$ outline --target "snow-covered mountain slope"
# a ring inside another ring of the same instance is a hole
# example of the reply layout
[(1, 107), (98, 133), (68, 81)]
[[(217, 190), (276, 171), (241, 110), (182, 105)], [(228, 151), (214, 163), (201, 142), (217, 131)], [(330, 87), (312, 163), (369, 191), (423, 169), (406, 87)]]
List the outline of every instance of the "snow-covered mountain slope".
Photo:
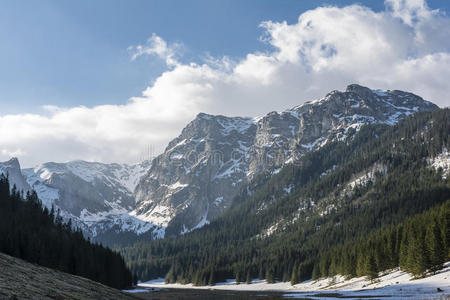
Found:
[(180, 136), (170, 142), (164, 153), (157, 157), (153, 162), (150, 170), (140, 181), (135, 191), (137, 208), (134, 213), (138, 217), (167, 229), (168, 236), (184, 233), (204, 225), (221, 214), (228, 207), (239, 186), (251, 181), (255, 176), (263, 172), (275, 172), (285, 164), (296, 163), (298, 157), (321, 147), (330, 141), (343, 139), (359, 129), (363, 124), (380, 123), (392, 125), (409, 115), (421, 111), (433, 111), (439, 107), (416, 95), (400, 91), (386, 91), (374, 90), (354, 84), (347, 87), (346, 92), (334, 91), (321, 98), (282, 112), (272, 112), (263, 117), (253, 118), (229, 117), (200, 114), (184, 128)]
[(126, 231), (145, 232), (154, 226), (129, 214), (134, 209), (134, 198), (133, 193), (139, 179), (148, 170), (150, 162), (146, 161), (135, 165), (94, 163), (82, 161), (74, 161), (66, 163), (46, 163), (30, 169), (26, 169), (22, 171), (29, 186), (34, 189), (45, 206), (50, 208), (53, 204), (56, 209), (60, 209), (62, 216), (66, 219), (71, 218), (74, 224), (80, 227), (88, 234), (94, 237), (116, 225), (121, 230)]

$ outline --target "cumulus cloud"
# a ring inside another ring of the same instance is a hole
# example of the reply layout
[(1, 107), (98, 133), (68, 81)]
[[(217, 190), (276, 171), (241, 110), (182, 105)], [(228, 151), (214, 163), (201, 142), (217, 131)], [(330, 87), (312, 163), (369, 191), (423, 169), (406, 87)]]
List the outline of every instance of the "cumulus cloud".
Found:
[(200, 112), (229, 115), (253, 116), (264, 114), (273, 110), (282, 110), (322, 96), (334, 89), (342, 89), (350, 83), (358, 83), (375, 88), (408, 90), (442, 106), (448, 106), (450, 90), (450, 19), (438, 10), (431, 10), (424, 0), (386, 0), (386, 10), (377, 12), (360, 5), (353, 5), (342, 8), (327, 6), (304, 12), (295, 23), (266, 21), (260, 25), (264, 32), (261, 41), (270, 45), (272, 50), (263, 53), (255, 52), (234, 60), (227, 57), (209, 57), (202, 63), (182, 63), (177, 59), (181, 45), (168, 43), (154, 33), (144, 45), (129, 47), (131, 59), (137, 60), (144, 55), (152, 55), (164, 60), (168, 67), (140, 96), (132, 98), (124, 105), (104, 105), (90, 108), (84, 107), (65, 108), (47, 107), (48, 116), (26, 114), (20, 115), (7, 115), (0, 117), (0, 130), (2, 138), (0, 145), (0, 159), (16, 153), (28, 165), (46, 161), (62, 161), (76, 159), (104, 161), (131, 162), (136, 160), (148, 145), (153, 145), (161, 152), (169, 140), (175, 137), (186, 124)]

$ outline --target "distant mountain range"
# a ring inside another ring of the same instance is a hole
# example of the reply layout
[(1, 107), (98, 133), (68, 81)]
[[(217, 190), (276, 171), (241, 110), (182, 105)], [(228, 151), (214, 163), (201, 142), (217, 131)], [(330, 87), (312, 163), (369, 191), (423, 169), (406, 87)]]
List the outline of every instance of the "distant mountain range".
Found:
[[(18, 160), (14, 158), (7, 162), (0, 163), (0, 173), (9, 173), (10, 181), (20, 189), (26, 191), (34, 189), (46, 207), (54, 205), (65, 219), (69, 218), (89, 236), (100, 239), (104, 234), (127, 233), (138, 235), (145, 233), (151, 238), (180, 235), (201, 227), (220, 216), (232, 206), (232, 200), (241, 188), (252, 182), (262, 174), (271, 176), (279, 172), (283, 166), (298, 163), (306, 153), (317, 150), (333, 141), (344, 140), (353, 135), (365, 124), (382, 124), (393, 125), (413, 113), (438, 110), (437, 106), (411, 93), (400, 91), (380, 91), (353, 84), (343, 92), (333, 90), (323, 98), (312, 101), (282, 112), (272, 112), (262, 117), (252, 118), (218, 116), (200, 114), (186, 126), (178, 137), (171, 141), (164, 152), (153, 160), (134, 165), (93, 163), (81, 161), (62, 163), (45, 163), (32, 169), (21, 169)], [(251, 185), (246, 189), (249, 195), (253, 192)]]

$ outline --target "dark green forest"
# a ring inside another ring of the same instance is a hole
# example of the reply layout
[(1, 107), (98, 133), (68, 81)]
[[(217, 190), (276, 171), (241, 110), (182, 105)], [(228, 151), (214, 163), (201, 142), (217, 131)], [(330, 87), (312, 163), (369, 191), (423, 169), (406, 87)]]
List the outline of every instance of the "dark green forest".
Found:
[[(427, 271), (434, 272), (449, 256), (448, 225), (450, 190), (450, 179), (443, 177), (442, 171), (431, 168), (427, 159), (437, 156), (445, 147), (449, 149), (450, 110), (444, 109), (431, 113), (419, 113), (409, 117), (394, 126), (376, 124), (363, 126), (358, 132), (349, 133), (347, 139), (329, 143), (319, 150), (306, 154), (294, 165), (288, 165), (275, 175), (266, 174), (257, 178), (238, 192), (230, 209), (223, 215), (203, 228), (182, 236), (147, 242), (139, 242), (121, 249), (127, 263), (142, 281), (164, 276), (167, 282), (193, 283), (197, 285), (213, 284), (233, 277), (239, 282), (249, 281), (253, 278), (265, 278), (268, 282), (287, 281), (295, 283), (311, 278), (340, 274), (350, 276), (366, 275), (373, 278), (381, 271), (398, 266), (419, 277)], [(373, 176), (369, 177), (350, 188), (348, 183), (364, 174), (373, 169)], [(381, 259), (388, 249), (390, 257), (385, 261)], [(287, 186), (293, 187), (288, 195), (284, 190)], [(267, 234), (267, 228), (273, 228), (273, 233)], [(361, 260), (367, 254), (369, 259)]]
[[(435, 207), (423, 213), (408, 218), (398, 225), (383, 231), (374, 233), (369, 237), (354, 243), (348, 243), (342, 246), (337, 246), (322, 254), (314, 266), (312, 275), (313, 279), (341, 274), (349, 277), (362, 276), (367, 276), (371, 279), (375, 279), (380, 272), (398, 267), (417, 277), (422, 277), (428, 272), (434, 273), (442, 267), (443, 263), (450, 259), (450, 199), (443, 204)], [(301, 269), (294, 268), (291, 279), (292, 284), (298, 283)]]
[(9, 255), (37, 264), (87, 278), (115, 288), (122, 289), (132, 286), (132, 276), (123, 259), (119, 254), (98, 244), (94, 244), (84, 238), (81, 230), (73, 230), (70, 221), (64, 224), (58, 212), (43, 207), (35, 192), (24, 195), (14, 187), (10, 191), (9, 179), (2, 174), (0, 178), (0, 251)]

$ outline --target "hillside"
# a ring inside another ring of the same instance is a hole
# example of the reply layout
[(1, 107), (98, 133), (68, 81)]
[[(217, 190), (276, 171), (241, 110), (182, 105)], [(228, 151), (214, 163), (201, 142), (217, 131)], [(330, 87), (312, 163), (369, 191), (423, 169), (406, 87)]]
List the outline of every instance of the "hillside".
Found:
[(276, 174), (264, 174), (254, 179), (248, 186), (244, 186), (233, 200), (231, 209), (221, 217), (203, 228), (181, 237), (146, 243), (138, 243), (121, 251), (129, 264), (142, 280), (165, 276), (168, 282), (192, 283), (202, 285), (234, 278), (241, 282), (257, 278), (264, 278), (270, 282), (277, 280), (290, 281), (295, 269), (300, 281), (310, 278), (321, 254), (334, 246), (357, 241), (381, 229), (386, 230), (400, 223), (410, 216), (424, 212), (450, 199), (450, 186), (447, 172), (450, 125), (450, 111), (446, 109), (430, 113), (418, 113), (393, 127), (382, 125), (363, 126), (357, 134), (340, 141), (333, 141), (315, 151), (306, 154), (294, 165), (288, 165)]
[(120, 254), (84, 238), (81, 230), (72, 227), (71, 221), (64, 223), (58, 211), (50, 210), (43, 207), (35, 191), (24, 194), (16, 190), (15, 184), (10, 190), (9, 178), (0, 173), (0, 252), (26, 260), (26, 261), (72, 274), (82, 276), (109, 286), (120, 289), (128, 288), (133, 284), (132, 275)]
[(87, 279), (51, 269), (31, 264), (19, 259), (0, 253), (0, 265), (2, 269), (0, 273), (0, 298), (3, 299), (96, 299), (136, 299), (130, 295), (125, 294), (117, 290)]

